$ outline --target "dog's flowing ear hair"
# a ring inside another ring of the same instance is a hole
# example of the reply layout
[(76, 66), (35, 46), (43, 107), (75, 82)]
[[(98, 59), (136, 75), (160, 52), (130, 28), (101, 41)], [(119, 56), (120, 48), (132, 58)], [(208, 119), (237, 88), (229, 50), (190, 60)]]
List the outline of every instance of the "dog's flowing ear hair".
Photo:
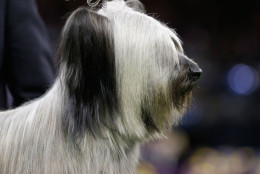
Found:
[(135, 10), (142, 13), (146, 13), (145, 6), (138, 0), (127, 0), (126, 3), (127, 6), (130, 7)]
[(115, 111), (117, 104), (116, 85), (115, 74), (114, 49), (112, 35), (112, 27), (110, 22), (106, 17), (102, 16), (91, 10), (85, 7), (81, 7), (72, 13), (66, 23), (62, 33), (60, 46), (58, 54), (61, 59), (61, 72), (64, 68), (63, 77), (67, 94), (69, 98), (65, 100), (65, 110), (63, 116), (63, 125), (65, 133), (74, 139), (86, 132), (87, 130), (95, 136), (98, 132), (99, 134), (102, 127), (111, 127), (114, 125), (110, 125), (114, 122), (114, 114), (111, 114)]

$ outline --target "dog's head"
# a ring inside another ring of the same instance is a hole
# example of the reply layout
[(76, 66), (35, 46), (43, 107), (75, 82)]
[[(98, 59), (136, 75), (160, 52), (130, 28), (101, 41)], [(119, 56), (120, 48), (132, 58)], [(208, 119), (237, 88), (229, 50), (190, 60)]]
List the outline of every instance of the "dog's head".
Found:
[(110, 129), (123, 135), (141, 138), (145, 136), (160, 133), (167, 128), (171, 126), (173, 122), (177, 122), (180, 117), (185, 111), (190, 102), (192, 89), (196, 86), (196, 82), (199, 78), (202, 71), (195, 62), (185, 56), (182, 47), (181, 42), (174, 31), (155, 19), (145, 14), (145, 10), (142, 4), (136, 0), (122, 1), (124, 0), (114, 0), (109, 2), (101, 1), (94, 2), (89, 1), (90, 8), (82, 7), (73, 12), (68, 19), (63, 30), (59, 51), (62, 64), (61, 72), (67, 91), (68, 99), (65, 104), (66, 108), (65, 114), (63, 122), (70, 135), (76, 136), (86, 131), (96, 134), (98, 132), (105, 132)]

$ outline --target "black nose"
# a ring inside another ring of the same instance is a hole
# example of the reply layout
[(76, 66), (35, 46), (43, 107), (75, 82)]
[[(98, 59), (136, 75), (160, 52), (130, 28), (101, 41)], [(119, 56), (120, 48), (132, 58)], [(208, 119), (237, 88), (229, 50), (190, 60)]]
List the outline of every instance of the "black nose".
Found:
[(198, 67), (190, 67), (189, 70), (188, 76), (191, 81), (196, 82), (200, 78), (202, 73), (202, 69), (201, 69)]

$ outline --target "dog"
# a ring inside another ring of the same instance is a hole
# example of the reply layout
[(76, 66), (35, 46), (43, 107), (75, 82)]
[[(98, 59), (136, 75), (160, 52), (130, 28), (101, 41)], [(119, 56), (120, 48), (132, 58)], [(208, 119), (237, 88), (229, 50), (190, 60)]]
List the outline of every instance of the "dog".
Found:
[(62, 32), (60, 42), (58, 54), (60, 61), (60, 69), (54, 85), (40, 98), (29, 102), (15, 109), (0, 112), (0, 174), (134, 174), (140, 155), (140, 145), (149, 140), (163, 137), (165, 131), (178, 121), (185, 112), (191, 101), (192, 89), (197, 86), (197, 81), (201, 75), (202, 71), (194, 61), (185, 56), (181, 42), (174, 30), (154, 18), (147, 15), (144, 7), (140, 1), (134, 0), (125, 1), (121, 0), (104, 1), (100, 0), (95, 2), (88, 0), (88, 6), (78, 8), (68, 18)]

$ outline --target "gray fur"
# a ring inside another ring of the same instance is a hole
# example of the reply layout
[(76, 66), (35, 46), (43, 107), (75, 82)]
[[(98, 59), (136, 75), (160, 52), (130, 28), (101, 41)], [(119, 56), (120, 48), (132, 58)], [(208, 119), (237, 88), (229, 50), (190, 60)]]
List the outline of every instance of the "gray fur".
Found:
[[(99, 112), (98, 120), (92, 123), (99, 129), (100, 134), (95, 135), (87, 128), (77, 128), (73, 121), (66, 127), (64, 121), (64, 111), (78, 109), (67, 105), (74, 94), (68, 88), (67, 79), (72, 67), (68, 66), (65, 61), (61, 66), (60, 73), (54, 85), (45, 95), (18, 108), (0, 113), (0, 174), (134, 174), (139, 158), (141, 144), (151, 139), (164, 137), (164, 132), (179, 120), (186, 110), (191, 98), (191, 90), (194, 85), (187, 77), (190, 65), (198, 66), (184, 55), (181, 43), (174, 31), (155, 19), (141, 12), (131, 8), (122, 0), (114, 0), (108, 2), (94, 13), (103, 17), (109, 22), (112, 38), (108, 38), (110, 44), (109, 48), (113, 48), (113, 65), (115, 69), (115, 76), (116, 92), (112, 93), (116, 99), (115, 108), (110, 113), (106, 108), (107, 104), (101, 105), (102, 110), (97, 112), (93, 115), (84, 115), (93, 117)], [(82, 135), (73, 140), (68, 137), (65, 129), (80, 130)], [(101, 118), (110, 118), (109, 114), (113, 114), (113, 124), (107, 125), (102, 123)], [(103, 96), (106, 87), (107, 88), (106, 84), (100, 88)], [(70, 20), (65, 26), (65, 30), (70, 26)], [(185, 58), (185, 65), (180, 62)], [(78, 66), (80, 71), (85, 66)], [(74, 117), (68, 113), (67, 118)], [(77, 50), (75, 58), (79, 57)], [(100, 107), (91, 106), (98, 110)], [(78, 114), (75, 119), (83, 115)]]

